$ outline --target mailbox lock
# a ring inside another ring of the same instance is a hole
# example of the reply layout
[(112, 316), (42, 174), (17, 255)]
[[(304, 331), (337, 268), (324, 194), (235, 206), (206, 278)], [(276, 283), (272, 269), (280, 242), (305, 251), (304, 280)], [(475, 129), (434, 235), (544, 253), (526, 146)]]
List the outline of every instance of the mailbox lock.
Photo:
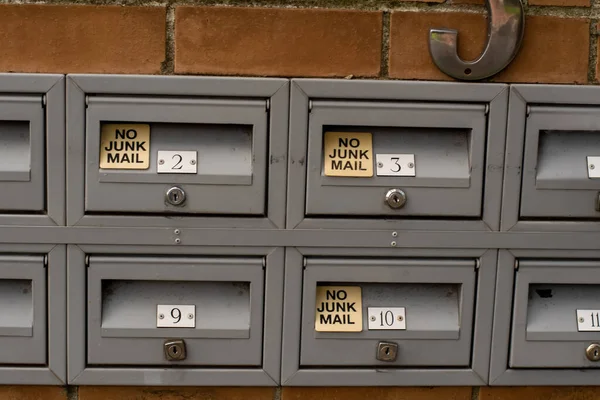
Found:
[(591, 361), (595, 362), (600, 361), (600, 344), (596, 343), (593, 343), (588, 346), (586, 350), (586, 357)]
[(186, 195), (184, 190), (179, 187), (173, 187), (169, 189), (168, 189), (166, 193), (166, 201), (170, 204), (174, 206), (178, 206), (182, 205), (185, 201), (186, 199)]
[(167, 339), (164, 343), (164, 351), (165, 357), (167, 361), (182, 361), (186, 359), (186, 348), (184, 340), (180, 339)]
[(396, 361), (398, 352), (398, 344), (391, 342), (379, 342), (377, 348), (376, 360), (383, 361), (391, 362)]
[(385, 201), (387, 205), (391, 208), (396, 209), (402, 208), (405, 204), (407, 200), (406, 194), (403, 190), (399, 189), (389, 189), (385, 195)]

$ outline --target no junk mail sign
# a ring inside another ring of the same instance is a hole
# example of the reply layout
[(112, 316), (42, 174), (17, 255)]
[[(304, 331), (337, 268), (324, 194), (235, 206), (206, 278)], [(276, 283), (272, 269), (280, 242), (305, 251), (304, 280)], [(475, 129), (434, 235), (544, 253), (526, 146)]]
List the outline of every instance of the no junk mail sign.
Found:
[(340, 132), (326, 132), (324, 136), (324, 174), (327, 176), (352, 177), (373, 177), (373, 160), (372, 137), (372, 133)]
[(316, 297), (316, 307), (315, 330), (319, 332), (362, 332), (362, 303), (361, 288), (357, 286), (317, 286)]
[(105, 169), (136, 169), (143, 170), (149, 168), (150, 140), (150, 128), (148, 124), (103, 124), (101, 129), (100, 152), (100, 168)]

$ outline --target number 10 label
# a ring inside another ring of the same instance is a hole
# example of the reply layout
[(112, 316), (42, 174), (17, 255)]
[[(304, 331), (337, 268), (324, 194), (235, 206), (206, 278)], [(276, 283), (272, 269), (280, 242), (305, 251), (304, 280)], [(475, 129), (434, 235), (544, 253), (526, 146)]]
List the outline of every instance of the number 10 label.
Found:
[(406, 330), (406, 324), (405, 307), (368, 307), (368, 330)]
[(157, 328), (195, 328), (195, 321), (196, 317), (195, 309), (195, 305), (157, 305)]

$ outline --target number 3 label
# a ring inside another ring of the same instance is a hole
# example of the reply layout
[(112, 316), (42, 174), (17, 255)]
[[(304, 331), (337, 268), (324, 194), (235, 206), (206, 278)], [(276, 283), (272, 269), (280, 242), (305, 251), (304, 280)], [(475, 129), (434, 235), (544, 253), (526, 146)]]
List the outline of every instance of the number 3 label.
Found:
[(157, 305), (157, 327), (160, 328), (166, 327), (185, 328), (195, 328), (195, 321), (196, 317), (195, 312), (195, 305)]
[(405, 307), (368, 307), (368, 330), (406, 330), (406, 324)]
[(403, 176), (412, 177), (416, 176), (416, 171), (415, 158), (414, 154), (376, 154), (376, 161), (377, 167), (376, 172), (377, 176)]
[(197, 174), (197, 151), (158, 151), (157, 160), (157, 173), (161, 174), (166, 173), (189, 174)]

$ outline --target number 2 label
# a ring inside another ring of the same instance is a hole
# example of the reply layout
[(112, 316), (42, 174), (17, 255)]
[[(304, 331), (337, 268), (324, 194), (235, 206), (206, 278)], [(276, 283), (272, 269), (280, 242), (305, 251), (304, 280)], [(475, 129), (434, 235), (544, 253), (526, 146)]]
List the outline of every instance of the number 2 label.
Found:
[(177, 328), (195, 328), (195, 321), (196, 317), (195, 309), (195, 305), (157, 305), (157, 327), (160, 328), (166, 327)]
[(157, 173), (162, 174), (166, 173), (179, 174), (197, 174), (197, 151), (158, 151), (157, 160)]

